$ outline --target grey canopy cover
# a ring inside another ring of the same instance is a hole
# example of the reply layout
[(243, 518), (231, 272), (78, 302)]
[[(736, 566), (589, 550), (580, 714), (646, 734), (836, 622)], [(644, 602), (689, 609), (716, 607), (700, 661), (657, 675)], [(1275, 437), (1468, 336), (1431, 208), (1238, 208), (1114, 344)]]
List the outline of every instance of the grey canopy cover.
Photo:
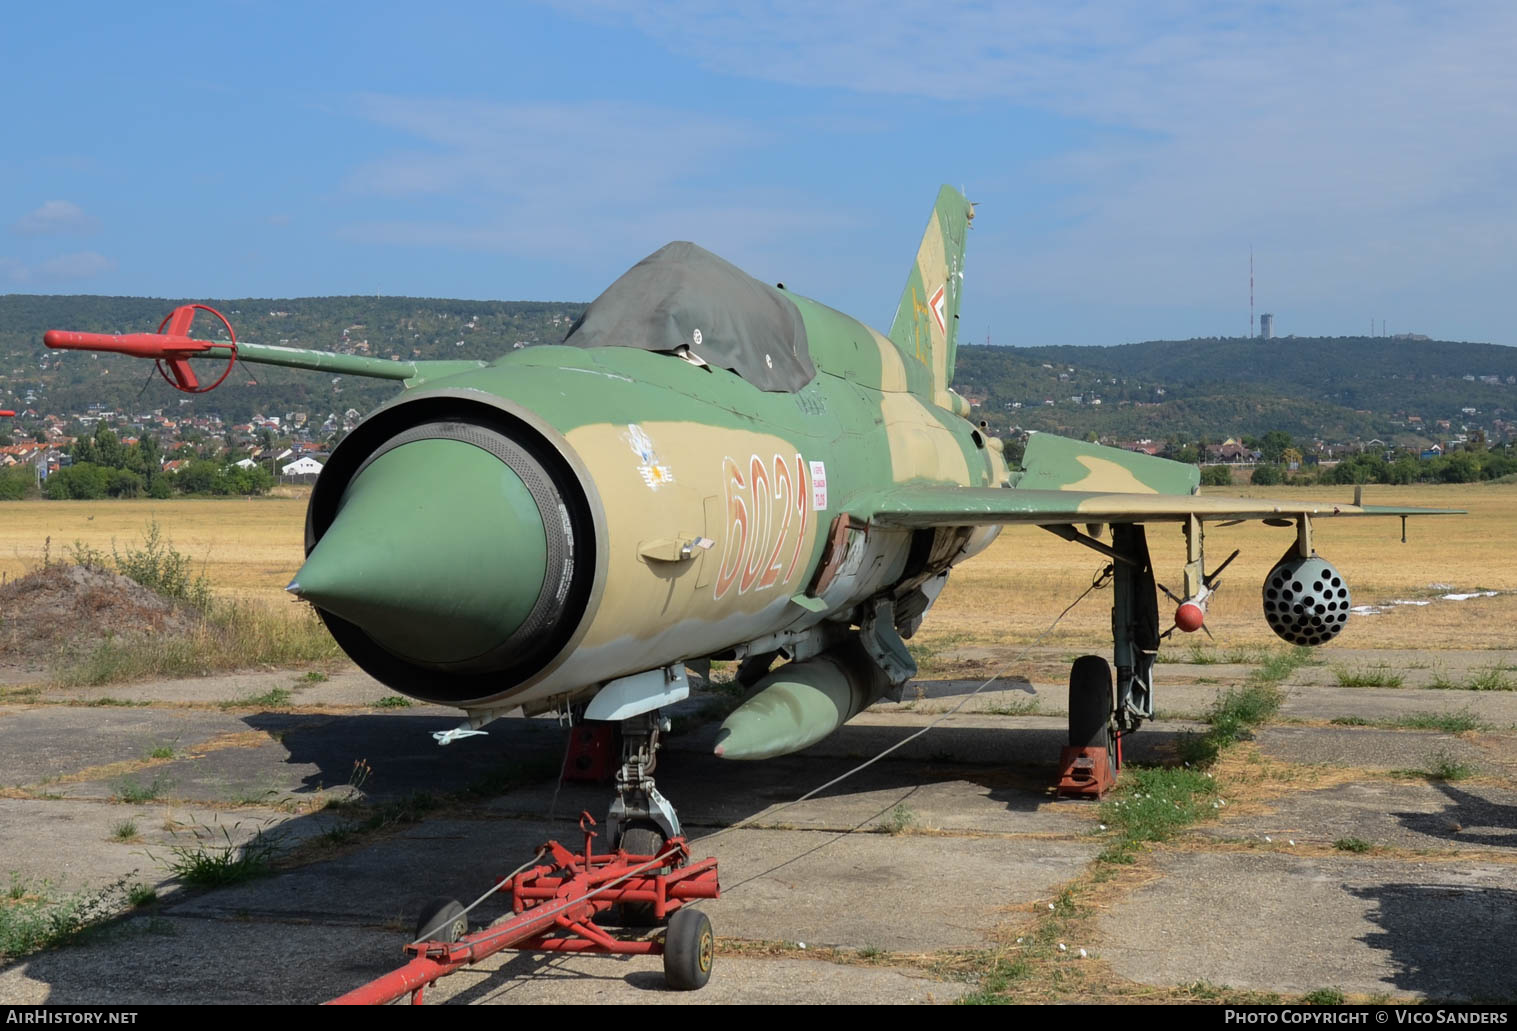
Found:
[(731, 370), (763, 391), (797, 392), (814, 378), (804, 325), (798, 309), (778, 290), (759, 281), (715, 255), (690, 242), (672, 242), (636, 264), (606, 289), (570, 329), (563, 344), (582, 347), (625, 346), (672, 353), (684, 348), (711, 365)]

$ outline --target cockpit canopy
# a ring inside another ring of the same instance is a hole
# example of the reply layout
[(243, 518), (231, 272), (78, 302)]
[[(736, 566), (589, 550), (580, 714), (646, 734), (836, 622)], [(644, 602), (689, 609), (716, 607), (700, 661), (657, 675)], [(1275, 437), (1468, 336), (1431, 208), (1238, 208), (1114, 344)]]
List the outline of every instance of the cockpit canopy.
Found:
[(797, 392), (815, 377), (801, 314), (782, 291), (759, 281), (707, 250), (688, 242), (672, 242), (638, 263), (607, 288), (572, 326), (563, 344), (582, 347), (634, 347), (673, 354), (685, 352), (711, 365), (729, 370), (764, 391)]

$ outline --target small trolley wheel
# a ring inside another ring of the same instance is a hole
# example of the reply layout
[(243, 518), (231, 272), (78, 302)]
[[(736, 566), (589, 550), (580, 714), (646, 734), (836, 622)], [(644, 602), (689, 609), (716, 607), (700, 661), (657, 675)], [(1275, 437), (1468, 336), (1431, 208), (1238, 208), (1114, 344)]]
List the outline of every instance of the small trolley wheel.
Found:
[(665, 942), (664, 968), (667, 986), (677, 990), (697, 990), (709, 981), (714, 959), (714, 935), (710, 920), (703, 911), (682, 907), (670, 916)]
[[(662, 832), (652, 825), (639, 823), (628, 827), (623, 831), (617, 847), (624, 852), (634, 855), (658, 855), (664, 847), (666, 840)], [(622, 902), (620, 906), (620, 917), (623, 925), (630, 927), (651, 927), (660, 922), (654, 915), (653, 903), (641, 902)], [(640, 876), (653, 876), (667, 871), (668, 867), (651, 867), (641, 872)]]
[(1076, 659), (1071, 668), (1069, 690), (1069, 746), (1077, 748), (1098, 748), (1106, 751), (1111, 745), (1110, 728), (1113, 710), (1113, 685), (1111, 667), (1103, 657), (1087, 654)]
[(449, 943), (456, 942), (468, 933), (467, 916), (463, 906), (454, 898), (438, 897), (430, 900), (422, 906), (417, 922), (413, 940), (438, 941)]

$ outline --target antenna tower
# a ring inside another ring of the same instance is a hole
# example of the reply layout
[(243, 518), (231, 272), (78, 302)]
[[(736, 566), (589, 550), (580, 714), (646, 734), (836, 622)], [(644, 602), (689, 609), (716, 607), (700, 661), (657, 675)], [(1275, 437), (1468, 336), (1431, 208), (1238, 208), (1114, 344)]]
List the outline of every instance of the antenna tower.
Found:
[(1253, 339), (1254, 335), (1255, 318), (1254, 313), (1254, 264), (1252, 247), (1250, 247), (1250, 316), (1249, 337)]

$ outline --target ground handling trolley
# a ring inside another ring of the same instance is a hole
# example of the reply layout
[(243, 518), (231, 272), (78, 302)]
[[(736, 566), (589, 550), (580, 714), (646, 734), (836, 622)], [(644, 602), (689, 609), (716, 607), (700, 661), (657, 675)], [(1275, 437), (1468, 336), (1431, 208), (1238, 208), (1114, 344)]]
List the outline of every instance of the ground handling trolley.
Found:
[[(334, 1005), (388, 1004), (409, 995), (412, 1004), (421, 1004), (425, 988), (447, 975), (501, 951), (599, 953), (663, 956), (666, 980), (671, 988), (687, 990), (702, 988), (710, 976), (714, 955), (714, 935), (706, 914), (685, 904), (689, 901), (720, 897), (716, 858), (692, 862), (684, 838), (672, 838), (653, 856), (620, 851), (598, 855), (594, 853), (595, 821), (585, 812), (579, 821), (584, 837), (584, 852), (576, 855), (551, 840), (538, 853), (548, 861), (500, 881), (495, 891), (511, 897), (512, 915), (489, 927), (469, 933), (463, 905), (452, 899), (439, 900), (424, 907), (418, 926), (418, 938), (427, 933), (433, 937), (404, 946), (411, 960), (403, 966), (328, 1003)], [(664, 935), (650, 939), (616, 939), (595, 923), (595, 916), (618, 904), (636, 904), (656, 920), (669, 919)]]

